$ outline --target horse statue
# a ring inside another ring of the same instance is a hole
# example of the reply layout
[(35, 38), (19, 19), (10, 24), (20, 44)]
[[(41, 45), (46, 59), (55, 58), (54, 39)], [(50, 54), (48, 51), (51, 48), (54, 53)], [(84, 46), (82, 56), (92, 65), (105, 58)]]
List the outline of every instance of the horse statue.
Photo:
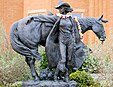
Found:
[[(38, 52), (38, 45), (40, 45), (45, 46), (46, 42), (46, 40), (53, 27), (56, 22), (58, 18), (56, 15), (40, 15), (36, 16), (29, 16), (18, 21), (13, 24), (10, 31), (10, 40), (12, 48), (18, 53), (24, 56), (25, 56), (25, 60), (29, 67), (30, 67), (32, 76), (33, 77), (35, 81), (39, 81), (39, 77), (35, 69), (35, 63), (36, 59), (39, 60), (41, 60), (41, 58)], [(104, 28), (102, 22), (105, 23), (108, 21), (101, 18), (103, 17), (102, 15), (99, 19), (97, 18), (79, 18), (78, 21), (79, 21), (81, 26), (82, 31), (83, 35), (86, 31), (91, 30), (95, 33), (100, 40), (101, 41), (105, 41), (106, 36)], [(76, 50), (78, 50), (76, 53), (75, 51), (76, 56), (82, 55), (80, 53), (79, 55), (79, 49), (81, 49), (80, 46), (84, 46), (82, 47), (87, 48), (84, 44), (83, 42), (79, 42), (77, 47)], [(51, 56), (48, 60), (50, 69), (51, 68), (56, 66), (58, 62), (57, 60), (55, 64), (52, 60), (55, 60), (55, 58), (51, 59)], [(81, 59), (81, 64), (78, 64), (78, 68), (80, 67), (84, 60), (85, 59)], [(79, 61), (79, 58), (78, 59)]]

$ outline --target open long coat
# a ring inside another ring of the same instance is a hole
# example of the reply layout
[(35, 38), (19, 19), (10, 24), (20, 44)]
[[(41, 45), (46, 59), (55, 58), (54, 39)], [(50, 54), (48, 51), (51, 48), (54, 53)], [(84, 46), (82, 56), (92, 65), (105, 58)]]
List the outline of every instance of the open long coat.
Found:
[[(46, 43), (46, 52), (48, 59), (49, 68), (50, 68), (57, 67), (55, 66), (59, 63), (57, 62), (60, 61), (61, 57), (59, 46), (58, 40), (59, 32), (59, 26), (60, 18), (58, 18), (58, 19), (54, 25), (47, 38)], [(73, 27), (71, 28), (76, 30), (74, 30), (75, 40), (74, 49), (72, 55), (72, 59), (69, 63), (69, 61), (66, 61), (69, 66), (67, 67), (71, 67), (74, 68), (79, 69), (87, 57), (88, 55), (88, 49), (85, 45), (80, 39), (80, 37), (77, 27), (76, 23), (72, 18)]]

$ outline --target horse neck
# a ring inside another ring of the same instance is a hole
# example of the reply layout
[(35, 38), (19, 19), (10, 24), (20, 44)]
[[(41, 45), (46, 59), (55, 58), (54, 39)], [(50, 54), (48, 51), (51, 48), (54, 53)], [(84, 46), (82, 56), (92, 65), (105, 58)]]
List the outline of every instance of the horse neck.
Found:
[(94, 18), (90, 18), (86, 17), (88, 18), (79, 18), (78, 20), (81, 26), (82, 33), (84, 34), (86, 31), (91, 30), (92, 30), (91, 26), (92, 28)]

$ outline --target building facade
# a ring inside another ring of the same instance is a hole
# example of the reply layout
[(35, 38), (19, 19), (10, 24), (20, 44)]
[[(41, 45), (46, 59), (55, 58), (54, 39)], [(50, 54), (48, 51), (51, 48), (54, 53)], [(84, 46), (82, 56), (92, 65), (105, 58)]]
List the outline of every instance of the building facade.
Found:
[[(9, 32), (11, 24), (15, 21), (19, 20), (20, 19), (29, 15), (38, 14), (47, 14), (47, 11), (50, 11), (54, 13), (55, 15), (57, 12), (57, 10), (53, 7), (56, 6), (58, 4), (58, 0), (0, 0), (0, 19), (4, 22), (5, 28), (7, 31), (8, 32)], [(107, 36), (108, 38), (113, 31), (112, 28), (113, 30), (113, 0), (62, 0), (65, 2), (69, 3), (74, 10), (73, 13), (73, 15), (81, 16), (82, 17), (89, 16), (98, 18), (99, 17), (103, 14), (104, 15), (104, 19), (106, 19), (110, 21), (106, 24), (104, 24), (105, 26), (105, 31), (107, 32)], [(91, 43), (97, 42), (98, 40), (98, 39), (93, 32), (89, 31), (90, 32), (85, 33), (84, 38), (85, 36), (84, 42), (86, 43), (90, 42)]]
[(4, 24), (6, 31), (9, 32), (10, 30), (11, 24), (15, 21), (19, 20), (19, 19), (23, 18), (24, 15), (23, 14), (24, 10), (23, 12), (24, 8), (24, 5), (23, 0), (0, 0), (0, 23), (2, 21)]

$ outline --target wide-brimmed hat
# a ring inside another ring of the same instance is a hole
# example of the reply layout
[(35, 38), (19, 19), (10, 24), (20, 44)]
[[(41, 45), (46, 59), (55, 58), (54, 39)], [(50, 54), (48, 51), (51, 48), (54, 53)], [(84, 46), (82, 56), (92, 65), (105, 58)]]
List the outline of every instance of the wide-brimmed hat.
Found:
[(64, 3), (64, 2), (60, 0), (58, 3), (58, 6), (55, 6), (56, 9), (58, 9), (62, 6), (66, 6), (69, 7), (71, 6), (67, 3)]

